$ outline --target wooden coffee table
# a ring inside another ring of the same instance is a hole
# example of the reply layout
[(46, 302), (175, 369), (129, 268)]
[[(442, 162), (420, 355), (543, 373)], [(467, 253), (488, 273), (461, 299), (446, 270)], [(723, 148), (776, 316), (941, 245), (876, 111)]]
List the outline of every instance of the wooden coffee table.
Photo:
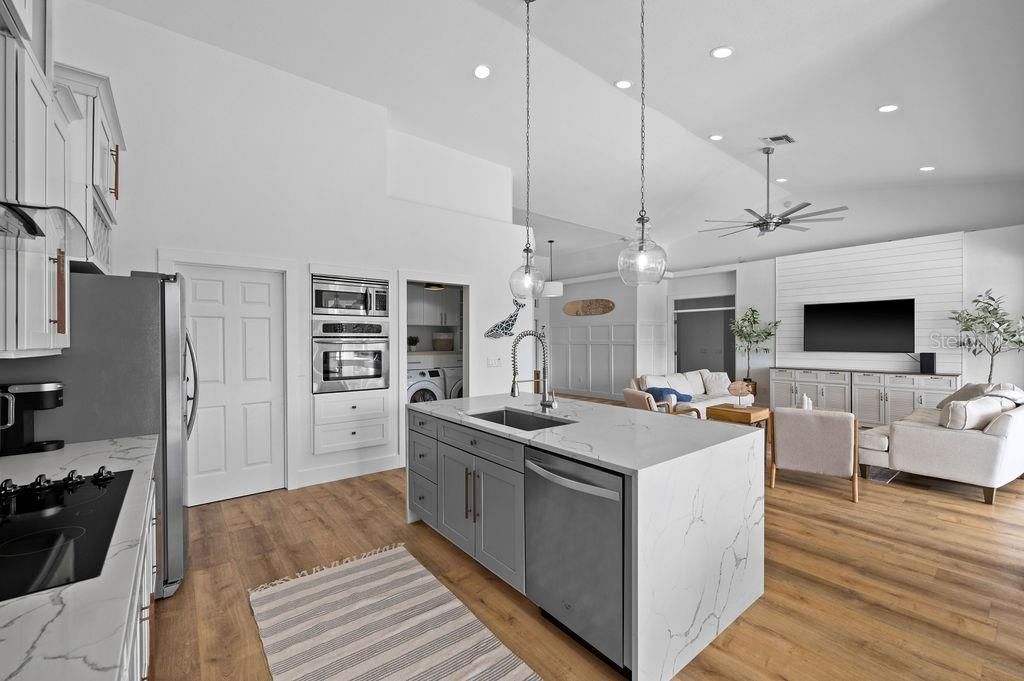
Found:
[(765, 451), (769, 451), (769, 444), (772, 439), (772, 413), (768, 407), (756, 406), (747, 406), (743, 407), (730, 405), (718, 405), (706, 407), (707, 419), (765, 428)]

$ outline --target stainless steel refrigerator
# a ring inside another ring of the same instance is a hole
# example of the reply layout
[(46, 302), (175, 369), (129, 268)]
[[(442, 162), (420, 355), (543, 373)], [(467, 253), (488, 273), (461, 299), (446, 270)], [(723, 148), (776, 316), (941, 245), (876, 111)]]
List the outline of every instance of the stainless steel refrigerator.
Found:
[(64, 407), (41, 413), (36, 425), (37, 433), (48, 438), (79, 442), (157, 433), (161, 434), (156, 468), (158, 560), (157, 597), (172, 596), (183, 578), (187, 563), (187, 518), (185, 504), (189, 436), (194, 426), (197, 409), (196, 390), (198, 385), (194, 350), (186, 328), (185, 285), (181, 274), (134, 273), (130, 277), (72, 273), (69, 285), (71, 346), (61, 356), (5, 362), (2, 373), (12, 380), (50, 378), (65, 383)]

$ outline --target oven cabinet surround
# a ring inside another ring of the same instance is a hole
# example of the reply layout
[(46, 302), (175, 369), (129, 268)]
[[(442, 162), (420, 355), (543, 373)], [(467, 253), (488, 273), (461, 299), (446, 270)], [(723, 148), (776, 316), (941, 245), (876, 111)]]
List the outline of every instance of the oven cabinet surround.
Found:
[[(409, 405), (408, 521), (422, 520), (522, 592), (516, 580), (492, 567), (490, 551), (513, 557), (526, 544), (518, 528), (523, 509), (518, 485), (524, 446), (550, 452), (623, 475), (626, 493), (626, 583), (625, 651), (633, 679), (668, 681), (764, 593), (764, 439), (761, 431), (737, 425), (674, 417), (594, 403), (562, 399), (553, 414), (574, 423), (528, 433), (474, 418), (470, 414), (508, 407), (539, 413), (538, 396), (492, 395)], [(505, 514), (495, 549), (488, 545), (487, 522), (483, 523), (483, 556), (479, 530), (471, 531), (474, 506), (483, 513)], [(501, 468), (501, 477), (494, 484), (504, 502), (488, 508), (487, 475)], [(485, 487), (475, 506), (468, 484), (480, 470)]]
[(960, 386), (960, 376), (952, 374), (924, 374), (856, 371), (825, 369), (774, 368), (770, 370), (771, 382), (771, 408), (799, 406), (802, 395), (810, 397), (815, 408), (854, 412), (862, 426), (888, 424), (907, 416), (919, 407), (932, 407)]
[(153, 478), (158, 439), (157, 434), (71, 444), (56, 452), (6, 457), (2, 460), (3, 474), (19, 484), (29, 484), (39, 472), (58, 479), (74, 469), (88, 475), (103, 465), (114, 471), (133, 470), (132, 476), (110, 544), (102, 571), (99, 577), (0, 602), (0, 678), (24, 679), (63, 679), (79, 681), (140, 681), (148, 676), (152, 603), (156, 559), (155, 502)]

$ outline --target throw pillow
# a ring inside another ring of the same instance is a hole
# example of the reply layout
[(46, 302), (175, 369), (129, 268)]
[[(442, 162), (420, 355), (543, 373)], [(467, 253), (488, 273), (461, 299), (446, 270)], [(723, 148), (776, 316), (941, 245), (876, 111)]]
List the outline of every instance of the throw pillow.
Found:
[(724, 395), (729, 394), (729, 387), (732, 381), (726, 372), (710, 372), (704, 378), (705, 389), (708, 395)]
[(665, 376), (648, 374), (640, 377), (639, 385), (641, 390), (646, 390), (649, 388), (657, 387), (664, 388), (670, 387), (668, 382)]
[(804, 410), (813, 410), (813, 401), (805, 394), (803, 394), (800, 403), (800, 408)]
[(952, 394), (940, 401), (936, 406), (937, 409), (944, 409), (951, 401), (965, 401), (974, 399), (983, 395), (993, 388), (993, 384), (972, 383), (968, 383)]
[(691, 371), (683, 373), (683, 376), (689, 384), (691, 389), (691, 394), (695, 396), (706, 394), (706, 389), (701, 371)]
[[(1007, 388), (1002, 388), (998, 387), (986, 393), (987, 396), (993, 396), (1008, 400), (1016, 405), (1020, 405), (1024, 404), (1024, 390), (1015, 387)], [(1009, 385), (1013, 384), (1005, 384)]]
[(984, 396), (969, 400), (952, 400), (943, 407), (940, 417), (939, 425), (949, 429), (960, 430), (977, 430), (984, 429), (996, 418), (1002, 414), (1002, 408), (998, 398)]
[(689, 381), (680, 373), (673, 373), (668, 375), (668, 386), (681, 393), (693, 395), (693, 387)]
[(692, 395), (681, 393), (671, 388), (648, 388), (645, 392), (652, 395), (656, 402), (666, 401), (669, 395), (675, 395), (677, 402), (688, 402), (692, 400)]

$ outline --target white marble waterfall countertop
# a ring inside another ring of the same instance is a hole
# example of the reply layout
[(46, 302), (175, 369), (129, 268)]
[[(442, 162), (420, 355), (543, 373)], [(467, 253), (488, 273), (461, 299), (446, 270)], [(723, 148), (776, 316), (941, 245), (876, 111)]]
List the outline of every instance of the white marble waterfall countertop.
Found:
[(540, 413), (540, 395), (530, 393), (517, 398), (506, 395), (494, 395), (409, 404), (409, 409), (556, 453), (630, 475), (661, 464), (744, 436), (752, 432), (750, 427), (714, 421), (698, 420), (688, 416), (649, 412), (610, 405), (557, 397), (558, 406), (549, 415), (575, 422), (536, 431), (524, 431), (476, 418), (472, 414), (505, 408)]
[(92, 442), (70, 444), (56, 452), (15, 456), (0, 458), (0, 478), (11, 478), (16, 484), (28, 484), (41, 472), (52, 479), (65, 476), (73, 468), (83, 475), (93, 473), (102, 465), (113, 471), (134, 470), (101, 572), (98, 577), (0, 602), (0, 681), (91, 681), (96, 680), (113, 681), (118, 678), (135, 573), (146, 523), (147, 494), (152, 477), (158, 442), (157, 434)]

